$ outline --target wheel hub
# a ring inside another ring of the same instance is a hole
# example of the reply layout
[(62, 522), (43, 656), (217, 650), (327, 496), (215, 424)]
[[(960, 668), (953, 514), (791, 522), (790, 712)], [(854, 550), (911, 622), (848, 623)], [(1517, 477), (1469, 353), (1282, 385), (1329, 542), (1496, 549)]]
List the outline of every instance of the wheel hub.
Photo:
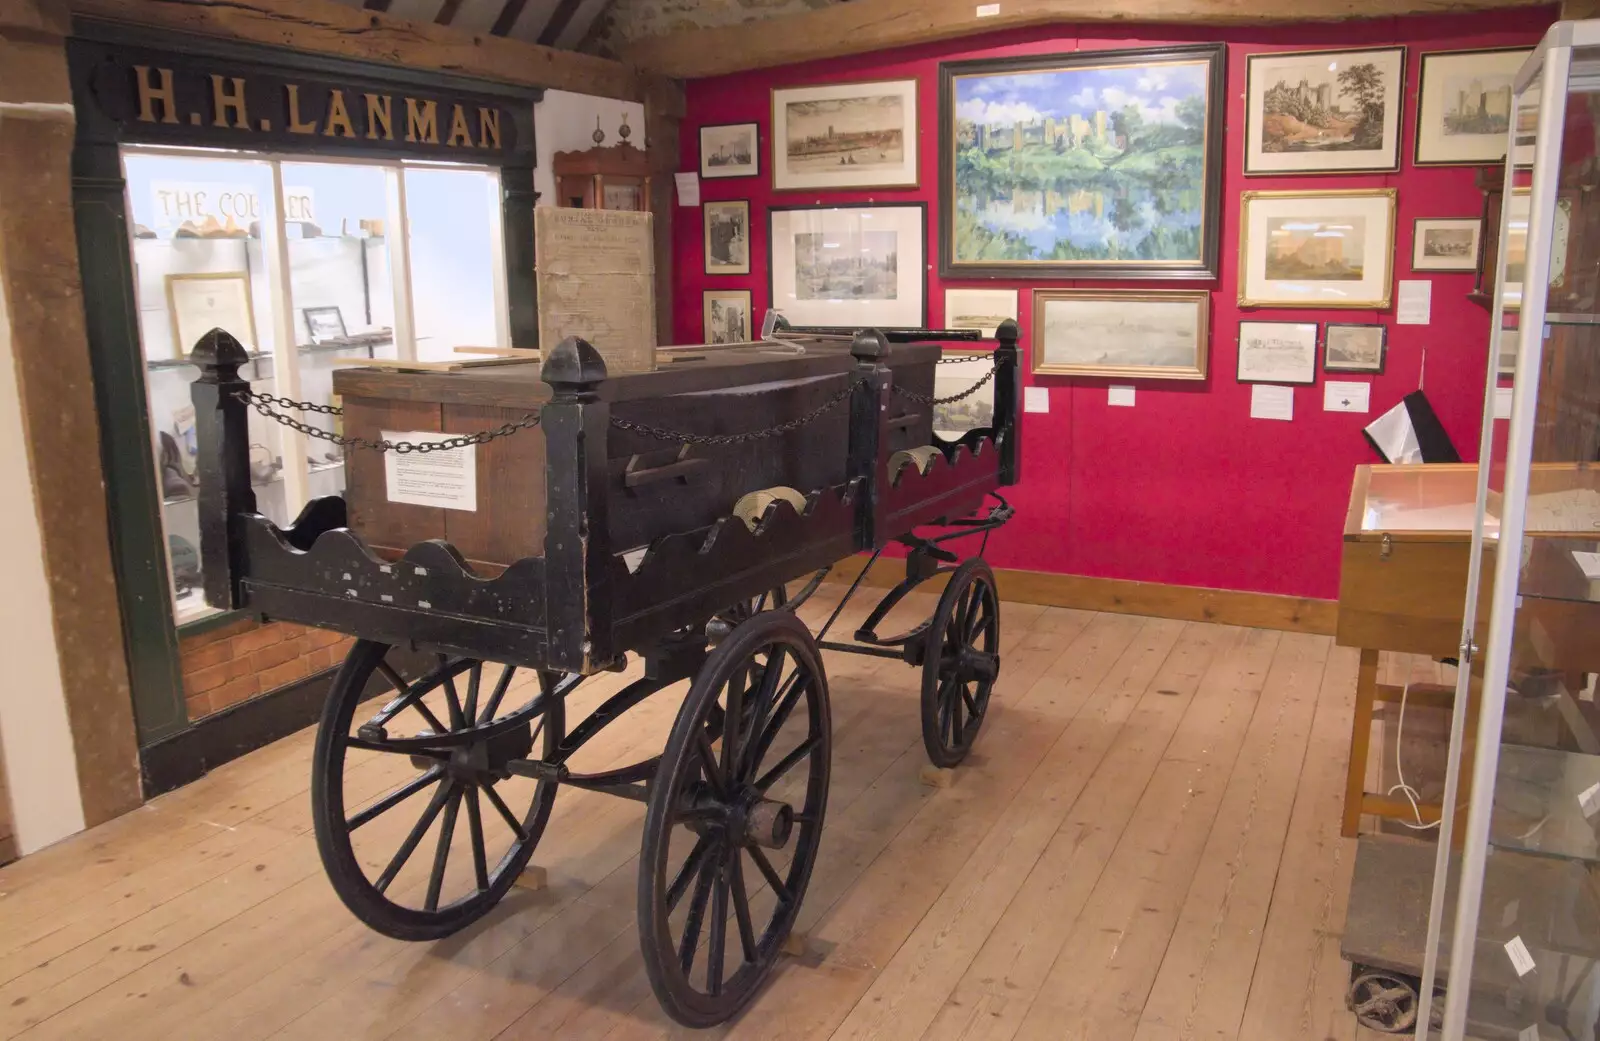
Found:
[[(459, 781), (479, 786), (507, 779), (511, 773), (508, 764), (514, 760), (524, 760), (531, 754), (533, 744), (532, 725), (525, 722), (463, 745), (453, 745), (438, 751), (449, 756), (442, 762), (449, 775)], [(412, 764), (419, 770), (431, 769), (441, 763), (440, 755), (412, 755)], [(424, 732), (416, 736), (429, 736)]]
[(745, 812), (745, 837), (756, 845), (779, 851), (786, 846), (792, 834), (795, 816), (792, 807), (786, 803), (772, 800), (760, 799)]

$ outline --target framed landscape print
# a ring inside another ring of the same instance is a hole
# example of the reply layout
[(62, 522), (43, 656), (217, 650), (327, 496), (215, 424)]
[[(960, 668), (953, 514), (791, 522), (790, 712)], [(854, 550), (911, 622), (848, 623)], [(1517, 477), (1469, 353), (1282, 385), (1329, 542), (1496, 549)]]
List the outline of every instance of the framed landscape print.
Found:
[(1131, 291), (1085, 290), (1037, 290), (1033, 291), (1032, 368), (1033, 374), (1198, 380), (1207, 376), (1209, 309), (1210, 292), (1202, 290), (1167, 290)]
[[(1499, 163), (1504, 159), (1513, 103), (1512, 81), (1531, 48), (1426, 53), (1422, 54), (1414, 161), (1416, 165), (1438, 165)], [(1517, 164), (1532, 163), (1532, 140), (1525, 145), (1518, 143)]]
[(779, 89), (772, 90), (773, 189), (798, 190), (879, 187), (915, 187), (918, 183), (917, 148), (918, 141), (917, 83), (916, 79)]
[(1242, 191), (1239, 260), (1239, 305), (1247, 306), (1386, 308), (1390, 304), (1396, 189), (1354, 189), (1327, 191)]
[(976, 330), (985, 338), (994, 338), (1000, 324), (1007, 319), (1017, 320), (1019, 314), (1018, 291), (1013, 289), (1004, 290), (947, 288), (944, 291), (944, 327), (949, 329)]
[(700, 177), (709, 179), (757, 176), (759, 172), (759, 129), (756, 123), (747, 123), (705, 126), (700, 128)]
[(1383, 374), (1386, 357), (1386, 326), (1380, 324), (1330, 323), (1325, 325), (1323, 367), (1325, 372)]
[(1237, 381), (1247, 383), (1311, 384), (1315, 382), (1317, 337), (1318, 325), (1314, 323), (1247, 321), (1240, 321)]
[(1224, 44), (1199, 45), (954, 62), (941, 64), (940, 133), (940, 273), (942, 277), (1071, 278), (1208, 278), (1218, 273)]
[(1481, 221), (1478, 217), (1466, 218), (1419, 218), (1414, 221), (1411, 270), (1419, 272), (1473, 272), (1477, 267)]
[(769, 212), (769, 265), (772, 305), (795, 326), (850, 328), (921, 328), (926, 326), (925, 266), (926, 205), (918, 204), (872, 204), (837, 207), (772, 207)]
[[(993, 385), (991, 380), (990, 384), (959, 400), (934, 404), (932, 418), (933, 431), (947, 440), (957, 440), (970, 429), (993, 426)], [(935, 367), (934, 397), (942, 399), (957, 397), (990, 374), (994, 366), (992, 354), (987, 350), (945, 350), (945, 358), (964, 357), (965, 361), (948, 361)]]
[(743, 343), (751, 340), (751, 295), (749, 291), (735, 291), (718, 290), (703, 292), (704, 343), (711, 344)]
[(708, 202), (703, 204), (705, 275), (741, 275), (750, 273), (750, 245), (749, 204), (747, 200)]
[(1247, 60), (1245, 175), (1397, 170), (1404, 89), (1404, 47), (1339, 51), (1253, 53)]

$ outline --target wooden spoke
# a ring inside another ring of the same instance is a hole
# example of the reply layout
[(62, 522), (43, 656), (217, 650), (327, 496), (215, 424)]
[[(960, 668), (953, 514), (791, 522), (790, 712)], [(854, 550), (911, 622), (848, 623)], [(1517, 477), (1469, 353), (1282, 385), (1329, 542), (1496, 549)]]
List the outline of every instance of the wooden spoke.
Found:
[(376, 725), (381, 727), (408, 707), (416, 708), (435, 733), (444, 733), (448, 730), (427, 707), (421, 699), (429, 689), (424, 680), (413, 686), (408, 686), (402, 677), (385, 662), (381, 662), (378, 667), (388, 681), (396, 686), (398, 694), (364, 725)]
[(527, 835), (521, 824), (511, 812), (501, 797), (492, 786), (487, 785), (482, 788), (485, 795), (494, 806), (503, 820), (516, 836), (519, 841), (527, 841)]
[(446, 805), (437, 842), (435, 854), (425, 898), (424, 909), (431, 912), (437, 910), (455, 825), (462, 799), (462, 790), (457, 786), (453, 786), (453, 792)]
[(346, 820), (347, 831), (353, 831), (430, 785), (438, 781), (443, 774), (443, 768), (435, 767), (421, 774), (411, 781), (394, 789), (355, 815)]
[(744, 681), (731, 678), (726, 687), (725, 723), (721, 743), (721, 776), (726, 787), (730, 788), (737, 783), (741, 761), (740, 757), (742, 729), (744, 722), (745, 696)]
[(714, 878), (706, 979), (708, 993), (713, 996), (720, 995), (722, 987), (726, 939), (726, 930), (729, 912), (729, 893), (730, 885), (727, 875), (727, 860), (720, 858), (711, 868)]
[(466, 798), (469, 827), (469, 835), (472, 847), (476, 888), (481, 892), (489, 887), (487, 868), (485, 843), (477, 787), (467, 789)]
[(752, 773), (758, 768), (786, 723), (800, 699), (807, 691), (810, 685), (808, 677), (802, 684), (802, 673), (797, 671), (785, 685), (786, 692), (755, 745), (748, 761), (747, 774)]
[(347, 742), (347, 747), (362, 750), (394, 755), (415, 756), (431, 759), (441, 762), (448, 762), (451, 754), (443, 751), (427, 749), (411, 749), (396, 747), (386, 742), (375, 742), (352, 736)]
[(812, 736), (793, 750), (770, 770), (755, 782), (754, 787), (758, 790), (764, 792), (777, 780), (810, 754), (821, 743), (818, 737)]
[(744, 960), (748, 962), (755, 962), (757, 958), (757, 946), (743, 873), (741, 852), (739, 846), (730, 846), (730, 857), (728, 871), (730, 876), (731, 894), (739, 931)]
[(749, 854), (776, 897), (783, 905), (790, 902), (791, 898), (788, 888), (771, 863), (761, 848), (754, 846), (745, 847), (745, 851)]
[(975, 717), (981, 713), (975, 698), (968, 688), (968, 684), (963, 683), (959, 685), (961, 697), (965, 703), (970, 717)]
[(445, 667), (442, 678), (447, 700), (448, 716), (450, 723), (450, 730), (454, 731), (465, 729), (467, 725), (463, 713), (461, 701), (454, 683), (454, 677), (449, 673), (445, 656), (440, 654), (441, 667)]
[(379, 878), (373, 884), (378, 893), (383, 893), (402, 869), (432, 823), (454, 792), (455, 782), (447, 779), (435, 793), (429, 804)]
[[(719, 800), (726, 801), (729, 797), (717, 759), (716, 752), (704, 727), (696, 729), (696, 750), (701, 761), (702, 770), (708, 783)], [(725, 726), (722, 740), (727, 741), (727, 729)]]
[(378, 661), (376, 669), (388, 681), (398, 694), (404, 694), (408, 689), (408, 684), (386, 660)]
[(689, 882), (697, 877), (706, 858), (717, 843), (709, 834), (700, 837), (666, 890), (666, 905), (669, 913), (676, 908), (688, 886)]
[(485, 723), (492, 720), (507, 691), (516, 670), (514, 666), (504, 664), (502, 673), (491, 695), (479, 717), (479, 723)]
[(748, 728), (750, 736), (736, 776), (742, 780), (755, 770), (770, 743), (768, 721), (776, 701), (796, 683), (801, 673), (795, 671), (781, 690), (779, 685), (785, 666), (786, 649), (779, 645), (770, 654), (760, 688), (756, 694)]
[(941, 682), (938, 695), (939, 713), (939, 731), (941, 738), (947, 745), (953, 743), (954, 735), (957, 731), (954, 718), (957, 713), (956, 700), (953, 695), (954, 676)]
[(974, 609), (963, 634), (963, 642), (970, 646), (987, 624), (990, 613), (990, 609), (987, 598), (979, 596), (975, 593), (978, 606)]
[(464, 721), (469, 723), (475, 721), (481, 682), (482, 668), (482, 662), (474, 662), (471, 668), (466, 699), (463, 708)]
[(692, 897), (684, 932), (679, 945), (679, 958), (683, 973), (686, 977), (691, 973), (699, 943), (699, 937), (712, 887), (714, 871), (708, 870), (713, 864), (709, 858), (699, 867), (694, 893)]

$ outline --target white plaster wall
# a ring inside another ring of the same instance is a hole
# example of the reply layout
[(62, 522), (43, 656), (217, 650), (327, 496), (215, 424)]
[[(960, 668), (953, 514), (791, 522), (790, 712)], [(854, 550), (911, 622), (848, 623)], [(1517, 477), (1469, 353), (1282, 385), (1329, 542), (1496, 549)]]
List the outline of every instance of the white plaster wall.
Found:
[(539, 205), (555, 205), (555, 188), (551, 165), (554, 154), (560, 151), (582, 151), (594, 146), (592, 138), (598, 116), (600, 128), (605, 131), (605, 147), (613, 146), (621, 140), (617, 133), (625, 113), (632, 132), (627, 140), (636, 147), (646, 148), (643, 104), (549, 89), (535, 109), (535, 129), (537, 149), (535, 188), (540, 194)]
[(19, 852), (27, 854), (84, 828), (84, 816), (49, 604), (49, 592), (42, 557), (42, 541), (24, 435), (4, 278), (0, 271), (0, 491), (0, 628), (0, 660), (5, 661), (7, 674), (0, 686), (0, 740)]

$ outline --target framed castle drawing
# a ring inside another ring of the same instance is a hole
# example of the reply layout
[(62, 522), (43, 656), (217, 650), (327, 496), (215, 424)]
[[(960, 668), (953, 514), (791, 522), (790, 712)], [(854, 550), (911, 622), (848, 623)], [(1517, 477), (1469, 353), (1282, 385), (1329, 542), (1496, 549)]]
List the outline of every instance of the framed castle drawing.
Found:
[(940, 133), (940, 275), (945, 278), (1210, 278), (1218, 273), (1224, 44), (1205, 44), (953, 62), (941, 64)]
[(1352, 189), (1348, 190), (1242, 192), (1239, 256), (1239, 305), (1246, 307), (1388, 308), (1391, 299), (1396, 189)]
[(1247, 58), (1245, 175), (1320, 173), (1397, 170), (1404, 95), (1404, 47), (1337, 51), (1255, 53)]
[(915, 187), (918, 183), (917, 148), (918, 139), (917, 80), (867, 82), (772, 90), (773, 189), (800, 190), (878, 187)]
[[(1498, 163), (1504, 159), (1512, 111), (1512, 80), (1531, 52), (1529, 48), (1423, 53), (1421, 63), (1414, 161), (1415, 165), (1446, 165)], [(1532, 139), (1524, 146), (1519, 140), (1517, 164), (1532, 163)], [(1518, 113), (1519, 124), (1525, 119), (1536, 122), (1537, 108)]]
[(773, 207), (769, 209), (769, 272), (772, 306), (796, 326), (847, 328), (923, 328), (927, 319), (925, 265), (926, 205), (916, 203), (807, 207)]

